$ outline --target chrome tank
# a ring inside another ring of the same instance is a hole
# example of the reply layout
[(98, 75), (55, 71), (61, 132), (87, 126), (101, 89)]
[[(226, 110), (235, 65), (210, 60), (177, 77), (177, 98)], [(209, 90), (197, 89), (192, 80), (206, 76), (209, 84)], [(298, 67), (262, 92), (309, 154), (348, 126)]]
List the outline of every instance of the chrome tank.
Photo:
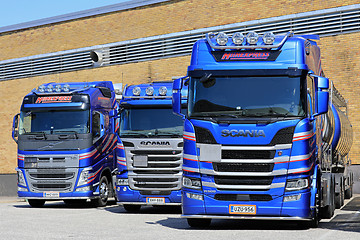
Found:
[(323, 150), (327, 151), (331, 148), (333, 158), (337, 156), (345, 157), (349, 152), (351, 148), (353, 141), (353, 133), (352, 126), (348, 118), (343, 111), (340, 110), (340, 107), (335, 106), (334, 104), (330, 104), (328, 113), (322, 116), (322, 128)]

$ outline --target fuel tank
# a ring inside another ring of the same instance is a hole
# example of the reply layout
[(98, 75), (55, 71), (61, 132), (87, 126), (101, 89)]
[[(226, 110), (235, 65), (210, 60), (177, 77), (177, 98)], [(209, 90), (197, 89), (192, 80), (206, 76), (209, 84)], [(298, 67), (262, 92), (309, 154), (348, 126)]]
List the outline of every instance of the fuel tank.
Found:
[(333, 158), (337, 158), (337, 156), (345, 157), (349, 152), (351, 148), (353, 141), (353, 133), (352, 126), (348, 118), (343, 111), (340, 110), (340, 108), (331, 103), (329, 106), (329, 110), (322, 118), (322, 132), (323, 146), (325, 151), (332, 150)]

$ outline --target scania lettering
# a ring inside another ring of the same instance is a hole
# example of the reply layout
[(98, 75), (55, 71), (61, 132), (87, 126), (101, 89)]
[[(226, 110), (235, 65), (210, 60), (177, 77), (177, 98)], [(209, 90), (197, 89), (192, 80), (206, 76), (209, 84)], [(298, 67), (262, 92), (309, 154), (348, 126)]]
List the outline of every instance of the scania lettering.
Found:
[(118, 104), (115, 99), (114, 87), (111, 82), (105, 81), (101, 82), (75, 83), (53, 83), (43, 84), (26, 95), (23, 100), (20, 113), (14, 117), (13, 130), (13, 137), (18, 145), (18, 165), (17, 169), (18, 181), (18, 196), (27, 200), (32, 207), (42, 207), (46, 201), (61, 200), (68, 204), (84, 204), (89, 198), (95, 206), (105, 206), (109, 197), (115, 196), (114, 184), (116, 165), (116, 156), (118, 136), (116, 132), (117, 125), (115, 117), (118, 112)]
[[(121, 142), (117, 147), (123, 152), (118, 157), (117, 164), (118, 168), (117, 179), (117, 196), (119, 205), (123, 205), (126, 210), (130, 212), (139, 211), (142, 205), (181, 205), (181, 199), (182, 155), (183, 140), (182, 138), (183, 130), (183, 119), (173, 114), (171, 105), (172, 103), (172, 82), (153, 82), (155, 83), (126, 86), (124, 89), (122, 98), (120, 102), (121, 109), (120, 120), (120, 133)], [(182, 102), (185, 110), (185, 98)], [(185, 89), (182, 93), (186, 95)]]
[[(174, 80), (173, 91), (173, 111), (184, 118), (184, 146), (182, 200), (182, 217), (186, 218), (190, 226), (197, 227), (209, 226), (212, 218), (286, 220), (293, 220), (308, 227), (316, 227), (320, 219), (333, 217), (335, 207), (339, 208), (343, 205), (344, 197), (350, 198), (352, 194), (353, 174), (347, 170), (350, 163), (348, 156), (352, 143), (352, 128), (347, 116), (347, 103), (331, 82), (325, 77), (320, 60), (320, 50), (316, 42), (320, 38), (316, 35), (295, 35), (291, 32), (284, 35), (276, 35), (267, 32), (260, 39), (258, 33), (250, 32), (246, 35), (238, 32), (229, 37), (224, 33), (206, 33), (206, 38), (196, 42), (193, 48), (188, 76)], [(180, 112), (181, 88), (186, 85), (189, 89), (187, 117)]]

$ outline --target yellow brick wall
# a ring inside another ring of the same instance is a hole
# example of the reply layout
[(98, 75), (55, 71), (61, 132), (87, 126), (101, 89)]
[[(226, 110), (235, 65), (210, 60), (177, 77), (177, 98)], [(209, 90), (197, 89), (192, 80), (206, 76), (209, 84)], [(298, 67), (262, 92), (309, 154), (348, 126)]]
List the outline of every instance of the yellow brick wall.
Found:
[[(39, 27), (22, 31), (0, 34), (0, 60), (9, 59), (108, 43), (200, 28), (279, 16), (328, 8), (344, 6), (359, 3), (358, 1), (308, 0), (300, 1), (271, 1), (249, 0), (238, 1), (228, 0), (217, 1), (197, 0), (175, 0), (167, 3), (157, 4), (136, 9), (108, 14), (56, 24)], [(186, 68), (190, 61), (190, 56), (186, 56), (139, 63), (120, 65), (21, 79), (0, 82), (0, 173), (13, 173), (16, 166), (16, 145), (11, 138), (11, 130), (12, 118), (19, 110), (22, 99), (30, 90), (45, 82), (90, 81), (108, 80), (118, 83), (130, 84), (151, 81), (170, 80), (172, 76), (186, 75)], [(350, 155), (354, 163), (360, 164), (360, 91), (359, 80), (360, 48), (358, 42), (360, 33), (353, 33), (320, 39), (320, 46), (322, 50), (322, 65), (327, 77), (334, 81), (338, 89), (349, 102), (350, 119), (354, 128), (354, 144)]]
[(130, 64), (112, 66), (71, 72), (20, 79), (7, 81), (0, 81), (0, 132), (0, 173), (13, 173), (17, 163), (17, 146), (11, 136), (11, 132), (13, 116), (19, 112), (23, 97), (33, 89), (44, 83), (51, 82), (97, 81), (106, 80), (113, 81), (114, 83), (133, 84), (146, 82), (170, 80), (172, 76), (186, 76), (187, 65), (190, 63), (190, 55), (184, 57), (180, 57)]
[(170, 33), (226, 24), (241, 22), (298, 13), (350, 5), (359, 3), (359, 0), (300, 0), (223, 0), (219, 1), (199, 0), (175, 0), (169, 2), (152, 5), (131, 10), (118, 12), (56, 24), (52, 24), (22, 31), (7, 33), (0, 35), (0, 60), (17, 58), (27, 56), (97, 45), (126, 40)]

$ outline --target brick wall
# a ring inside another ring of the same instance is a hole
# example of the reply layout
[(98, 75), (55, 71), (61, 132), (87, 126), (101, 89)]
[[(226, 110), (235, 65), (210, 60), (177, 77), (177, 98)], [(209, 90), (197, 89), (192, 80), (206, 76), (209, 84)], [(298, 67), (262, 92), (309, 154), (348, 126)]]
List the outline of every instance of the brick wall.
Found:
[[(328, 1), (324, 0), (290, 1), (265, 1), (253, 0), (236, 1), (224, 0), (220, 1), (192, 0), (178, 0), (167, 3), (157, 4), (132, 10), (108, 14), (25, 30), (0, 35), (0, 60), (9, 59), (96, 45), (156, 35), (226, 24), (323, 9), (344, 6), (358, 3), (358, 1)], [(170, 80), (172, 76), (181, 76), (186, 74), (186, 68), (190, 61), (190, 56), (120, 65), (21, 79), (6, 81), (0, 81), (0, 131), (0, 173), (13, 173), (16, 166), (16, 145), (11, 138), (11, 130), (12, 118), (19, 110), (23, 96), (39, 85), (46, 82), (89, 81), (109, 80), (118, 83), (131, 84), (152, 81)], [(349, 115), (354, 128), (354, 144), (350, 155), (354, 163), (360, 164), (360, 90), (359, 81), (360, 47), (358, 43), (360, 33), (321, 38), (320, 45), (322, 52), (322, 63), (326, 76), (333, 80), (337, 88), (349, 102)]]

